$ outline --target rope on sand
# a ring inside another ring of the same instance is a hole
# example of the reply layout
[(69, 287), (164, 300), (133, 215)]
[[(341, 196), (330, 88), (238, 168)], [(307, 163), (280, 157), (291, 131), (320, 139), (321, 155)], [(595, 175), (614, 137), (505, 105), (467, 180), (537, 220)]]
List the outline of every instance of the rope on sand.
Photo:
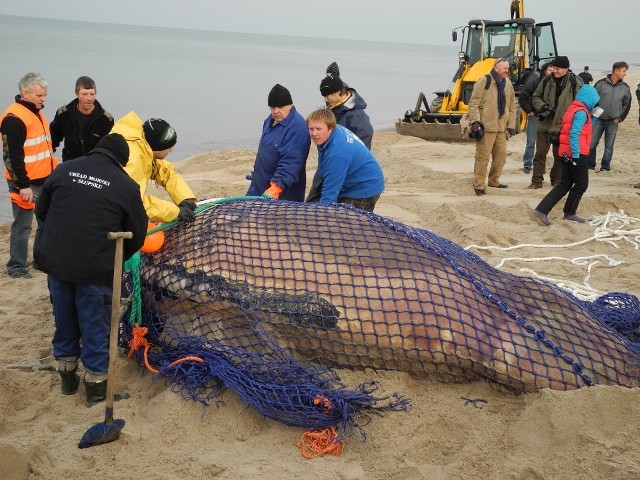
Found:
[[(591, 216), (588, 224), (595, 228), (593, 235), (589, 238), (571, 243), (554, 245), (542, 244), (520, 244), (507, 247), (470, 245), (465, 250), (475, 249), (482, 250), (510, 251), (522, 248), (538, 248), (542, 249), (559, 248), (569, 248), (595, 241), (608, 243), (613, 247), (619, 249), (619, 242), (625, 242), (633, 246), (636, 250), (640, 248), (640, 228), (630, 228), (640, 222), (640, 218), (632, 217), (625, 214), (622, 209), (617, 212), (610, 212), (601, 216)], [(502, 259), (496, 268), (500, 269), (508, 262), (538, 262), (553, 261), (568, 262), (574, 265), (586, 267), (587, 272), (582, 284), (571, 281), (543, 276), (529, 268), (523, 268), (518, 271), (528, 275), (554, 284), (583, 300), (592, 301), (606, 293), (593, 288), (588, 282), (593, 268), (605, 262), (607, 267), (615, 267), (625, 263), (614, 259), (605, 254), (599, 254), (590, 256), (570, 258), (554, 256), (527, 258), (521, 257), (510, 257)]]

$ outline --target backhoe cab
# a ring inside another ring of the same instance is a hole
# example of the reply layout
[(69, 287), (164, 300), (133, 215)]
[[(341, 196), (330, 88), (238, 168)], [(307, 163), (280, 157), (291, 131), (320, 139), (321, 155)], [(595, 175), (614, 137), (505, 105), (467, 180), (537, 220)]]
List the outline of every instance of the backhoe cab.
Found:
[[(525, 83), (529, 74), (542, 64), (558, 56), (552, 22), (536, 23), (532, 18), (513, 18), (505, 21), (471, 20), (467, 26), (455, 28), (452, 32), (453, 42), (457, 41), (460, 31), (461, 41), (461, 49), (459, 55), (459, 65), (448, 90), (435, 92), (436, 97), (429, 106), (425, 94), (420, 92), (415, 109), (407, 111), (402, 119), (396, 121), (396, 129), (399, 134), (413, 136), (429, 140), (453, 141), (470, 140), (463, 137), (460, 125), (460, 119), (467, 110), (474, 84), (477, 80), (491, 71), (496, 59), (505, 58), (511, 63), (511, 79), (517, 97)], [(516, 106), (516, 131), (522, 131), (526, 125), (526, 116)]]

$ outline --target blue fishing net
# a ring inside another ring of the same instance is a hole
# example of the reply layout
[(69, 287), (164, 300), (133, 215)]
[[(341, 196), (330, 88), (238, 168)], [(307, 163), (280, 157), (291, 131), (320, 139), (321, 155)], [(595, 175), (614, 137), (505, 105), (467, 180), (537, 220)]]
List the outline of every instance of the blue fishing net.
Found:
[[(311, 204), (254, 198), (225, 201), (201, 209), (194, 224), (173, 226), (165, 231), (166, 241), (160, 252), (140, 257), (140, 323), (148, 329), (148, 361), (172, 387), (186, 397), (208, 404), (226, 388), (233, 388), (243, 400), (271, 419), (310, 429), (357, 426), (360, 416), (379, 411), (407, 409), (408, 399), (394, 394), (380, 395), (375, 383), (364, 383), (354, 389), (343, 385), (334, 368), (402, 370), (416, 376), (454, 383), (485, 379), (516, 393), (544, 388), (566, 390), (599, 384), (639, 386), (640, 355), (637, 341), (640, 307), (637, 297), (617, 292), (592, 303), (585, 302), (549, 283), (496, 270), (472, 253), (428, 231), (412, 227), (342, 204)], [(134, 354), (141, 359), (142, 348)], [(124, 336), (133, 336), (130, 327)]]

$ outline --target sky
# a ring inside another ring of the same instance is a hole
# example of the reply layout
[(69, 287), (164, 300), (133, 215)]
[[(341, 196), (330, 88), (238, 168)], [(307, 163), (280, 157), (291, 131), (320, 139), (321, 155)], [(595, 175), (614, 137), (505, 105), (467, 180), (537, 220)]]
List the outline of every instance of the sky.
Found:
[[(472, 18), (499, 20), (509, 18), (510, 0), (452, 0), (446, 1), (420, 0), (323, 0), (319, 1), (291, 0), (108, 0), (33, 0), (5, 1), (0, 3), (0, 14), (97, 22), (221, 31), (354, 40), (412, 43), (432, 45), (451, 45), (451, 29), (465, 24)], [(540, 22), (553, 21), (559, 52), (628, 52), (640, 57), (640, 44), (637, 23), (640, 11), (640, 2), (633, 0), (525, 0), (525, 16)]]

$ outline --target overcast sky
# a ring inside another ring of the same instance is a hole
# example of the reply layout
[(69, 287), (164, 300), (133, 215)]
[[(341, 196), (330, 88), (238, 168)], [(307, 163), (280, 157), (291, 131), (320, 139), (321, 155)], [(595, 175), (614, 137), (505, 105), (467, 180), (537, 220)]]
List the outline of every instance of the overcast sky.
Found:
[[(465, 24), (472, 18), (499, 20), (509, 18), (509, 0), (456, 0), (444, 1), (422, 0), (323, 0), (319, 2), (304, 0), (107, 0), (1, 0), (0, 14), (101, 22), (253, 33), (275, 34), (325, 38), (390, 41), (436, 45), (451, 45), (451, 28)], [(539, 21), (554, 21), (559, 52), (630, 52), (640, 56), (638, 25), (640, 2), (635, 0), (526, 0), (525, 15)]]

